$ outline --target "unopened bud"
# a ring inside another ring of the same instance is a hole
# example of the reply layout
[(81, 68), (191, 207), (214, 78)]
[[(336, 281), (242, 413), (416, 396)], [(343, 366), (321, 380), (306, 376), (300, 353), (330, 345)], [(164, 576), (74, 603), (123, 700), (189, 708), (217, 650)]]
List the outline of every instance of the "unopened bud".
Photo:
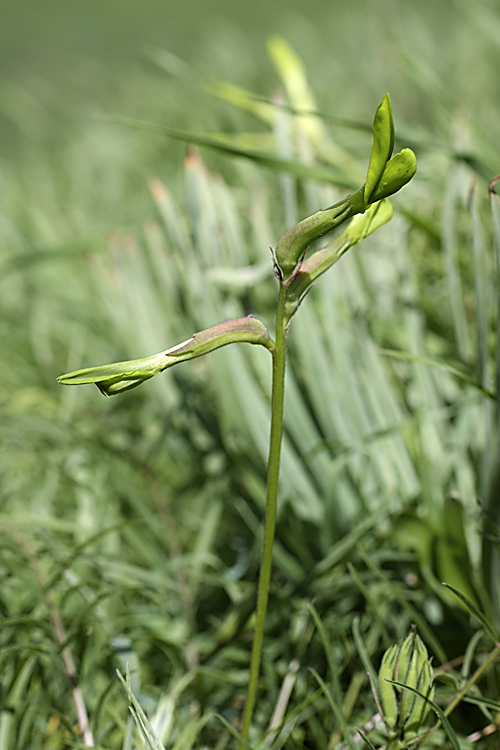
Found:
[(432, 670), (426, 647), (414, 629), (409, 634), (400, 644), (392, 645), (384, 654), (378, 676), (378, 696), (384, 722), (392, 735), (400, 735), (400, 739), (409, 739), (416, 735), (429, 710), (428, 702), (423, 698), (410, 691), (393, 685), (390, 681), (400, 683), (416, 690), (430, 700), (433, 694), (431, 683)]
[(262, 345), (271, 350), (275, 347), (267, 332), (265, 325), (257, 319), (249, 316), (223, 322), (196, 334), (179, 344), (159, 354), (143, 359), (121, 362), (100, 367), (87, 368), (57, 377), (58, 382), (65, 385), (95, 384), (106, 397), (135, 387), (173, 365), (203, 355), (228, 344), (243, 342)]
[(384, 654), (378, 676), (378, 689), (383, 718), (386, 725), (390, 730), (394, 730), (396, 726), (398, 718), (398, 701), (395, 687), (389, 681), (394, 680), (399, 652), (399, 646), (395, 644), (388, 649)]

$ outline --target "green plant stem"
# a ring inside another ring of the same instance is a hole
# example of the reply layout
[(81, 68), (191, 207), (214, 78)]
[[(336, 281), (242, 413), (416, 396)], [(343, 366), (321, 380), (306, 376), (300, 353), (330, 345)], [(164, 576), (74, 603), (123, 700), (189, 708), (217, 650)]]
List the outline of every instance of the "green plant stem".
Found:
[(286, 330), (284, 320), (285, 287), (281, 285), (276, 320), (275, 347), (273, 351), (271, 419), (270, 442), (268, 462), (266, 504), (262, 553), (258, 589), (255, 630), (250, 663), (250, 673), (242, 729), (242, 737), (247, 740), (256, 699), (262, 652), (265, 622), (269, 595), (273, 546), (275, 530), (280, 461), (282, 437), (285, 370), (285, 336)]

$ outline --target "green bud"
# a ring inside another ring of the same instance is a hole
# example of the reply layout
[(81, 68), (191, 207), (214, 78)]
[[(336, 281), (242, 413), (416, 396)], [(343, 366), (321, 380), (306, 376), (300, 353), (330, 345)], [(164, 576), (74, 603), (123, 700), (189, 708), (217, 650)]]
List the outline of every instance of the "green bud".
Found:
[(180, 362), (195, 358), (228, 344), (243, 342), (262, 345), (271, 350), (275, 348), (263, 323), (251, 316), (223, 322), (196, 334), (185, 341), (159, 354), (143, 359), (121, 362), (109, 365), (84, 369), (60, 376), (56, 379), (63, 385), (95, 384), (105, 396), (110, 396), (135, 387), (166, 369)]
[(411, 149), (406, 148), (391, 158), (387, 163), (380, 179), (373, 191), (370, 198), (370, 203), (376, 202), (397, 192), (410, 181), (416, 172), (417, 168), (416, 158), (414, 153)]
[(410, 739), (416, 735), (429, 710), (428, 703), (422, 698), (409, 691), (392, 685), (389, 681), (397, 682), (417, 690), (430, 699), (433, 694), (430, 683), (432, 675), (432, 670), (426, 647), (416, 632), (413, 628), (407, 637), (398, 644), (391, 646), (384, 654), (378, 676), (378, 696), (383, 719), (392, 736), (399, 735), (400, 739)]
[[(410, 712), (404, 728), (404, 736), (407, 741), (417, 735), (424, 720), (430, 709), (428, 702), (418, 696), (414, 696), (415, 700), (412, 708)], [(432, 669), (428, 659), (422, 663), (421, 670), (418, 679), (416, 689), (430, 700), (432, 700), (434, 693), (434, 687), (431, 688)]]
[(390, 730), (394, 730), (396, 726), (398, 718), (398, 703), (396, 689), (388, 680), (394, 680), (399, 650), (399, 646), (394, 643), (384, 654), (380, 668), (378, 678), (378, 690), (383, 721)]
[[(403, 642), (399, 653), (395, 680), (415, 689), (418, 681), (419, 669), (419, 664), (417, 651), (415, 642), (418, 637), (413, 630)], [(415, 694), (408, 691), (402, 691), (399, 708), (399, 725), (404, 724), (412, 709), (416, 698)]]
[(396, 192), (412, 178), (416, 171), (416, 157), (410, 149), (405, 149), (391, 158), (394, 147), (395, 135), (390, 98), (386, 93), (376, 112), (373, 124), (373, 144), (365, 183), (358, 191), (331, 207), (321, 210), (302, 220), (284, 234), (279, 241), (276, 248), (275, 257), (283, 281), (289, 279), (294, 273), (307, 249), (313, 242), (337, 227), (349, 218), (364, 212), (369, 206)]

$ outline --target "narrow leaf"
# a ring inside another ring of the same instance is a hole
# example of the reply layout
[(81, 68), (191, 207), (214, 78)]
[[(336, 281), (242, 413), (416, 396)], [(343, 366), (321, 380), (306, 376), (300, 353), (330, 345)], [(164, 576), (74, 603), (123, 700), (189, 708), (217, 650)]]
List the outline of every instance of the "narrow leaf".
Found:
[(337, 721), (341, 728), (344, 739), (351, 750), (356, 750), (356, 747), (348, 729), (347, 723), (343, 714), (342, 707), (337, 704), (334, 700), (325, 682), (315, 670), (311, 669), (312, 674), (320, 686), (328, 702)]
[(239, 147), (223, 141), (216, 137), (206, 134), (201, 134), (146, 122), (133, 118), (112, 115), (100, 112), (96, 117), (105, 121), (138, 129), (157, 133), (171, 138), (214, 150), (230, 156), (245, 158), (272, 169), (290, 173), (302, 179), (309, 180), (315, 180), (351, 189), (355, 186), (353, 181), (330, 167), (310, 166), (301, 162), (281, 158), (271, 153)]
[(130, 686), (129, 674), (126, 679), (117, 669), (117, 675), (125, 690), (129, 699), (131, 712), (134, 719), (144, 739), (151, 750), (165, 750), (164, 746), (157, 737), (149, 721), (140, 704), (132, 692)]
[(395, 686), (410, 692), (416, 695), (426, 702), (436, 714), (441, 722), (444, 730), (447, 735), (454, 750), (460, 750), (460, 745), (452, 727), (449, 721), (440, 707), (432, 701), (425, 695), (416, 689), (405, 684), (390, 680), (387, 681)]
[(482, 611), (463, 594), (458, 590), (444, 581), (442, 585), (454, 593), (457, 597), (466, 607), (470, 612), (481, 624), (485, 630), (495, 643), (497, 643), (498, 635)]
[(254, 750), (251, 744), (243, 738), (243, 737), (223, 716), (219, 714), (215, 714), (215, 716), (226, 728), (230, 733), (239, 743), (242, 746), (248, 750)]
[(357, 728), (357, 731), (367, 745), (369, 749), (370, 750), (377, 750), (371, 741), (363, 730)]
[(380, 354), (388, 357), (443, 370), (447, 372), (463, 382), (474, 387), (484, 395), (492, 399), (496, 399), (496, 395), (490, 390), (486, 389), (471, 376), (441, 360), (415, 355), (408, 352), (386, 349), (379, 349)]
[[(352, 627), (355, 644), (366, 672), (370, 677), (373, 685), (377, 685), (378, 676), (364, 643), (359, 628), (359, 617), (355, 617), (353, 621), (353, 625)], [(349, 570), (350, 574), (354, 577), (353, 574), (355, 570), (354, 566), (350, 565)], [(360, 579), (356, 571), (357, 581), (355, 577), (356, 584)]]

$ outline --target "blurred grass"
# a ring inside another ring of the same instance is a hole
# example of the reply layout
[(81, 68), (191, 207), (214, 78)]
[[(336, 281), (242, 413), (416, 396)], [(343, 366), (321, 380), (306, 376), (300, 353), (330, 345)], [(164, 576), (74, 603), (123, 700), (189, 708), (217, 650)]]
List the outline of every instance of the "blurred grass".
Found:
[[(284, 727), (261, 742), (267, 747), (340, 747), (338, 724), (309, 667), (324, 680), (333, 680), (307, 605), (312, 598), (329, 640), (329, 660), (339, 681), (332, 691), (350, 727), (365, 725), (376, 712), (359, 652), (359, 638), (376, 666), (383, 650), (415, 622), (434, 657), (458, 681), (457, 665), (478, 628), (459, 599), (439, 584), (444, 580), (477, 605), (499, 633), (497, 404), (444, 370), (418, 365), (419, 356), (444, 360), (488, 388), (494, 383), (498, 280), (486, 179), (498, 172), (498, 12), (495, 3), (425, 2), (418, 6), (357, 1), (352, 7), (313, 2), (306, 18), (299, 3), (242, 6), (153, 3), (149, 6), (45, 3), (43, 23), (37, 11), (7, 2), (0, 35), (1, 185), (0, 243), (0, 574), (0, 748), (76, 748), (80, 740), (68, 683), (50, 618), (51, 606), (61, 613), (96, 742), (108, 749), (142, 747), (114, 669), (130, 670), (130, 687), (165, 747), (227, 746), (231, 739), (212, 716), (217, 711), (237, 727), (246, 684), (267, 452), (270, 373), (267, 355), (250, 347), (218, 351), (117, 399), (103, 400), (96, 389), (60, 389), (55, 375), (78, 367), (149, 355), (225, 318), (254, 312), (272, 322), (276, 289), (268, 250), (292, 221), (341, 197), (337, 188), (195, 149), (150, 133), (91, 119), (95, 109), (219, 137), (304, 164), (345, 171), (355, 182), (369, 152), (365, 131), (263, 104), (212, 81), (219, 78), (270, 100), (276, 91), (291, 110), (311, 109), (368, 125), (374, 106), (389, 88), (401, 145), (415, 145), (419, 162), (417, 178), (397, 200), (394, 222), (343, 259), (306, 299), (290, 331), (282, 480), (274, 578), (255, 738), (263, 737), (286, 682), (294, 687), (280, 715)], [(285, 49), (276, 38), (267, 57), (266, 36), (282, 32), (304, 61), (309, 81), (291, 76)], [(462, 739), (497, 716), (469, 708), (451, 717)], [(489, 700), (498, 696), (498, 672), (479, 686)], [(470, 674), (487, 652), (484, 644), (467, 662)], [(408, 352), (407, 361), (386, 358), (384, 348)], [(480, 167), (471, 204), (472, 164)], [(446, 737), (434, 734), (433, 747), (446, 747)], [(384, 741), (376, 727), (373, 742)]]

